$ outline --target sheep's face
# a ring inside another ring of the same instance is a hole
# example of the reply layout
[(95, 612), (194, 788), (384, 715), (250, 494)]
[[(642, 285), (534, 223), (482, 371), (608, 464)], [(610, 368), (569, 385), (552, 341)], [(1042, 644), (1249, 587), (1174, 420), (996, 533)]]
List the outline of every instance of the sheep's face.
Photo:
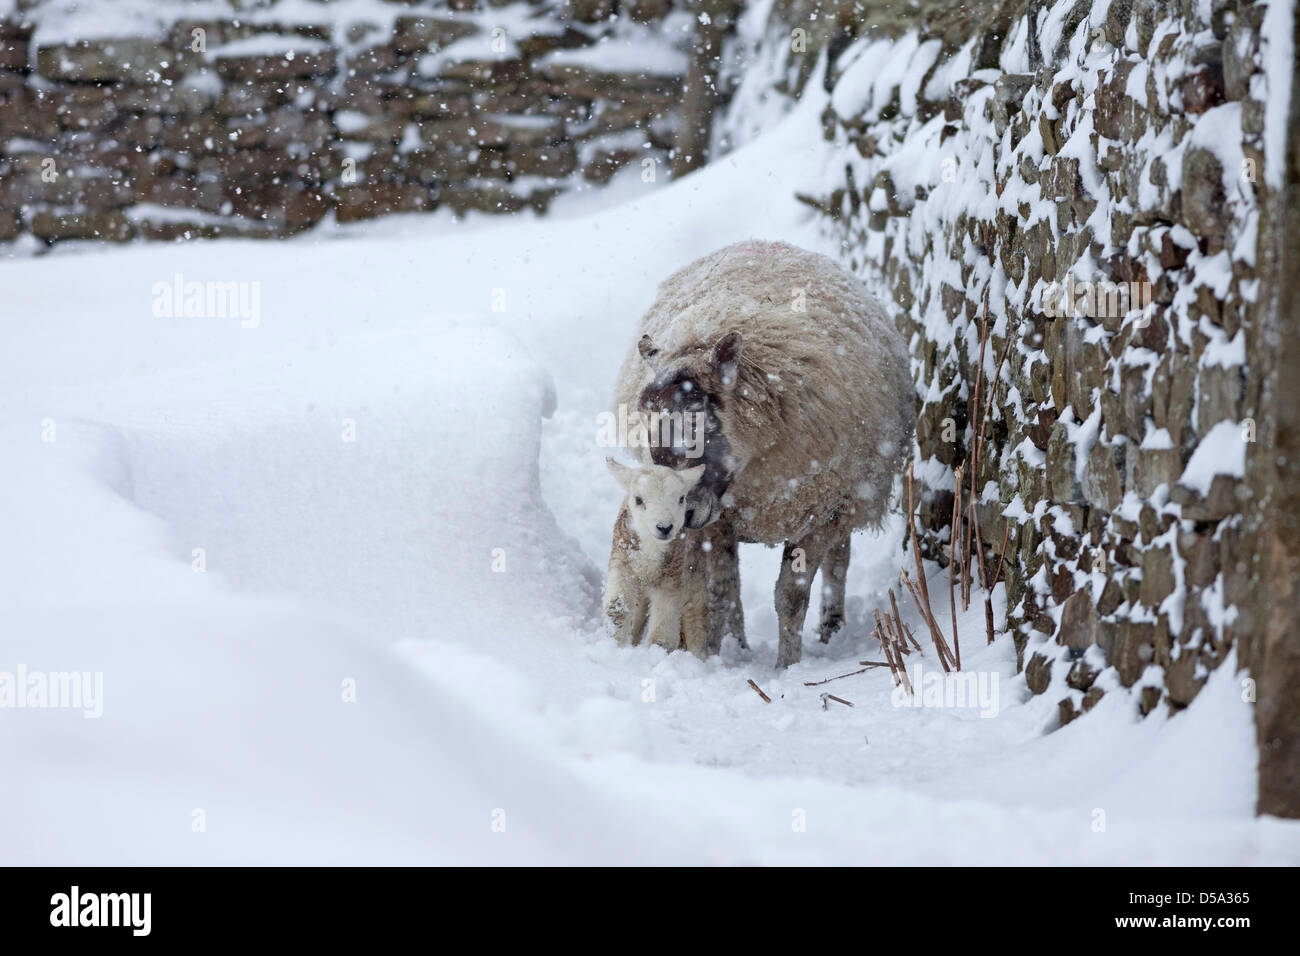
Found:
[(675, 404), (697, 404), (706, 396), (721, 398), (730, 393), (738, 380), (741, 357), (741, 334), (731, 330), (710, 346), (701, 346), (673, 356), (666, 355), (648, 335), (643, 335), (638, 344), (638, 353), (654, 373), (654, 379), (646, 392), (653, 391), (664, 401), (671, 397)]
[(704, 465), (680, 470), (654, 464), (633, 468), (607, 458), (607, 465), (626, 493), (626, 504), (633, 529), (642, 540), (667, 541), (684, 530), (686, 514), (690, 493), (704, 473)]
[(674, 445), (661, 445), (651, 448), (651, 457), (656, 464), (674, 467), (702, 460), (705, 472), (688, 497), (687, 526), (700, 529), (715, 520), (722, 512), (721, 500), (738, 469), (724, 429), (724, 414), (739, 376), (741, 353), (741, 336), (732, 330), (708, 348), (703, 347), (670, 357), (664, 355), (647, 334), (638, 342), (638, 352), (654, 375), (638, 396), (638, 405), (643, 412), (677, 417), (680, 422), (703, 423), (703, 436), (691, 434), (691, 447), (683, 449)]

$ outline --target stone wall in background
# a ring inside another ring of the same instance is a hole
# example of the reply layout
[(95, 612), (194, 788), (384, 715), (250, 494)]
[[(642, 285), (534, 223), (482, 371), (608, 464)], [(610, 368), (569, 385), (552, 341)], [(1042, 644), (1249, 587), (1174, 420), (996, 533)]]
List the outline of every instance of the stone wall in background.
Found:
[(623, 166), (648, 164), (666, 176), (692, 20), (669, 0), (540, 0), (493, 7), (470, 0), (196, 0), (132, 0), (79, 6), (67, 0), (18, 0), (14, 13), (0, 17), (0, 242), (30, 232), (41, 240), (290, 235), (331, 216), (341, 222), (440, 207), (493, 213), (545, 208), (559, 192), (585, 184), (603, 184)]
[[(1131, 692), (1141, 712), (1185, 707), (1235, 646), (1245, 664), (1259, 625), (1258, 553), (1249, 537), (1259, 512), (1248, 478), (1261, 454), (1256, 439), (1274, 411), (1260, 403), (1260, 277), (1256, 268), (1268, 163), (1282, 164), (1284, 148), (1266, 156), (1268, 5), (1250, 0), (1016, 0), (978, 5), (923, 1), (898, 21), (896, 3), (777, 0), (773, 41), (791, 47), (791, 32), (814, 18), (821, 28), (785, 74), (808, 78), (819, 55), (828, 63), (825, 129), (834, 159), (819, 192), (802, 197), (821, 211), (847, 262), (895, 310), (911, 347), (920, 403), (917, 477), (923, 550), (947, 564), (955, 468), (972, 469), (977, 379), (998, 389), (974, 490), (984, 551), (991, 566), (1006, 532), (1006, 621), (1030, 690), (1057, 698), (1062, 724), (1090, 709), (1104, 693)], [(980, 337), (986, 295), (991, 328), (981, 365)]]

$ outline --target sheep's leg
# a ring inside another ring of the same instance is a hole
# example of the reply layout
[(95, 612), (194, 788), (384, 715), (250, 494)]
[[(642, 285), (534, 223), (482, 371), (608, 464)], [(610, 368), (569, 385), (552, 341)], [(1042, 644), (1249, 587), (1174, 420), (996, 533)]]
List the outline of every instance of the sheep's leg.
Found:
[(671, 653), (680, 647), (682, 632), (682, 617), (681, 594), (679, 587), (651, 589), (649, 603), (649, 618), (646, 639), (648, 643), (661, 646)]
[(825, 644), (842, 625), (844, 618), (845, 589), (846, 577), (850, 561), (851, 529), (844, 529), (833, 538), (820, 568), (822, 576), (822, 597), (820, 627), (820, 641)]
[(709, 656), (709, 636), (707, 594), (702, 588), (699, 594), (689, 596), (681, 611), (681, 631), (682, 641), (688, 651), (703, 661)]
[(724, 516), (709, 526), (705, 533), (709, 547), (707, 559), (708, 619), (709, 630), (708, 649), (711, 654), (719, 653), (724, 639), (729, 633), (735, 637), (742, 648), (746, 647), (743, 606), (741, 599), (737, 540), (730, 521)]
[(618, 644), (625, 647), (639, 644), (646, 626), (647, 614), (646, 602), (644, 600), (629, 607), (621, 604), (607, 609), (607, 614), (614, 626), (614, 635)]
[(702, 548), (702, 535), (691, 535), (688, 539), (686, 558), (682, 579), (681, 639), (686, 649), (702, 660), (708, 656), (710, 634), (707, 567), (707, 553)]
[(648, 603), (644, 595), (625, 589), (622, 585), (621, 576), (612, 570), (608, 581), (605, 609), (606, 615), (613, 625), (615, 638), (619, 645), (624, 646), (635, 645), (639, 642), (646, 623)]
[(826, 551), (826, 534), (823, 529), (795, 542), (787, 542), (783, 550), (782, 564), (775, 591), (775, 607), (780, 627), (777, 663), (778, 670), (800, 661), (802, 653), (802, 630), (808, 606), (811, 583)]
[(644, 595), (639, 595), (636, 600), (631, 617), (629, 632), (630, 644), (634, 646), (640, 644), (646, 631), (649, 612), (649, 599)]

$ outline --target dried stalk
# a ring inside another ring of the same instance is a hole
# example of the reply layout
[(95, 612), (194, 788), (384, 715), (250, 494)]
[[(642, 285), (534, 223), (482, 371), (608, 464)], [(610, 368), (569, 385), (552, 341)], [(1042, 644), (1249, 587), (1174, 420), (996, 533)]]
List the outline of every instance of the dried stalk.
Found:
[[(923, 600), (913, 581), (904, 574), (903, 579), (912, 598), (919, 614), (926, 623), (935, 646), (939, 649), (940, 641), (935, 639), (936, 627), (927, 617), (923, 604)], [(943, 652), (939, 650), (939, 660), (945, 671), (949, 670), (946, 657)]]
[(912, 644), (916, 650), (920, 651), (921, 647), (910, 628), (910, 626), (904, 625), (905, 633), (908, 639)]
[(770, 704), (772, 701), (770, 697), (756, 684), (754, 680), (750, 679), (748, 681), (749, 686), (756, 692), (765, 703)]
[(906, 648), (907, 641), (910, 640), (915, 649), (921, 651), (920, 645), (906, 628), (901, 619), (893, 589), (888, 590), (892, 615), (895, 632), (899, 635), (902, 642)]
[(899, 661), (899, 668), (902, 684), (909, 697), (913, 695), (914, 691), (907, 673), (906, 666), (898, 652), (897, 644), (894, 649), (895, 658)]
[(896, 686), (901, 684), (910, 696), (913, 692), (898, 645), (885, 632), (883, 626), (878, 623), (877, 632), (887, 659), (890, 663), (891, 671)]
[(976, 533), (976, 544), (977, 548), (975, 556), (978, 566), (980, 583), (985, 592), (986, 610), (986, 620), (990, 612), (988, 605), (990, 598), (990, 591), (986, 578), (984, 548), (980, 526), (978, 522), (978, 517), (972, 502), (972, 519), (975, 523)]
[[(976, 382), (972, 401), (968, 408), (968, 417), (972, 424), (972, 439), (969, 457), (970, 471), (970, 491), (969, 500), (974, 503), (979, 467), (978, 457), (979, 443), (983, 422), (980, 416), (982, 405), (981, 401), (984, 363), (989, 333), (988, 322), (989, 290), (986, 286), (980, 333), (980, 343)], [(962, 562), (962, 597), (963, 611), (968, 609), (972, 584), (971, 580), (969, 560), (971, 548), (972, 527), (968, 524)]]
[(989, 590), (995, 589), (1000, 578), (1009, 537), (1010, 523), (1005, 524), (1004, 533), (1004, 537), (999, 555), (999, 559)]
[(881, 649), (886, 659), (887, 665), (890, 669), (892, 682), (896, 686), (901, 682), (898, 674), (898, 670), (888, 640), (877, 626), (873, 634), (880, 643)]
[(1009, 537), (1010, 523), (1006, 522), (1004, 530), (1004, 537), (999, 555), (999, 559), (993, 577), (986, 590), (985, 603), (985, 618), (988, 644), (992, 644), (994, 640), (994, 617), (992, 603), (992, 592), (996, 587), (1001, 574)]
[(994, 618), (991, 598), (991, 594), (986, 594), (985, 601), (985, 618), (987, 637), (987, 643), (990, 645), (994, 643)]
[(942, 635), (935, 620), (929, 595), (927, 581), (925, 576), (919, 543), (919, 532), (916, 526), (914, 499), (914, 465), (910, 462), (907, 473), (907, 485), (909, 509), (909, 529), (912, 535), (914, 559), (917, 573), (918, 585), (924, 606), (922, 616), (931, 628), (932, 634), (937, 634), (942, 641)]
[(894, 629), (892, 620), (887, 614), (883, 614), (877, 609), (872, 609), (878, 627), (888, 636), (892, 644), (904, 655), (909, 655), (911, 650), (902, 638)]
[(804, 682), (804, 686), (819, 686), (832, 681), (864, 673), (876, 666), (887, 666), (883, 664), (874, 662), (859, 662), (869, 665), (863, 667), (859, 670), (827, 678), (819, 681), (811, 682)]
[[(975, 493), (975, 482), (972, 480), (972, 495), (970, 501), (971, 521), (975, 531), (979, 575), (982, 587), (986, 590), (985, 609), (986, 627), (989, 643), (993, 641), (993, 618), (991, 600), (991, 591), (995, 587), (1005, 553), (1006, 535), (999, 557), (998, 573), (991, 582), (986, 578), (985, 555)], [(983, 456), (988, 429), (988, 422), (991, 418), (1003, 367), (1011, 347), (1012, 339), (1008, 336), (1000, 355), (993, 377), (989, 381), (984, 412), (980, 419), (975, 443), (972, 479), (982, 471)], [(988, 299), (986, 291), (985, 308), (985, 325), (987, 330)]]
[(1000, 384), (1001, 372), (1010, 349), (1012, 340), (1009, 335), (1003, 348), (993, 377), (989, 382), (986, 407), (981, 423), (977, 452), (981, 461), (986, 431), (986, 425), (992, 413), (997, 390)]
[(950, 606), (957, 670), (960, 670), (960, 652), (954, 582), (956, 572), (957, 554), (956, 548), (959, 537), (959, 519), (962, 482), (962, 466), (959, 465), (954, 474), (954, 499), (950, 537), (950, 555), (948, 580)]
[(946, 673), (952, 669), (950, 665), (954, 660), (952, 653), (948, 647), (945, 639), (932, 614), (928, 615), (923, 605), (923, 598), (920, 591), (912, 580), (904, 573), (903, 580), (916, 605), (918, 612), (927, 622), (930, 629), (931, 637), (937, 651), (940, 663)]

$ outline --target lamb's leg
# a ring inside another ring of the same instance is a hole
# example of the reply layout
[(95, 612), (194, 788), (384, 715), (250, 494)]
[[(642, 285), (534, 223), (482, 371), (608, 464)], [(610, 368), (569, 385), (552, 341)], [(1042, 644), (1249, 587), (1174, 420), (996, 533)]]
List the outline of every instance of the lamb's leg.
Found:
[(608, 583), (605, 606), (606, 615), (613, 625), (616, 640), (621, 647), (638, 644), (646, 624), (648, 605), (645, 595), (624, 587), (620, 575), (611, 570)]
[(844, 618), (845, 587), (847, 571), (850, 564), (851, 530), (845, 529), (833, 538), (820, 568), (822, 576), (822, 597), (820, 627), (820, 641), (825, 644), (842, 625)]
[(737, 540), (730, 521), (724, 516), (708, 527), (705, 538), (709, 545), (707, 568), (709, 635), (709, 653), (718, 654), (725, 637), (730, 634), (736, 638), (742, 648), (746, 647), (743, 606), (741, 599)]
[(708, 656), (710, 635), (707, 566), (708, 553), (701, 548), (703, 535), (689, 535), (682, 581), (681, 638), (686, 649), (702, 660)]
[(775, 591), (775, 607), (780, 626), (777, 667), (782, 669), (800, 661), (802, 652), (802, 630), (808, 606), (811, 583), (826, 551), (826, 532), (819, 530), (796, 542), (787, 542), (783, 550), (782, 564)]
[(669, 588), (651, 588), (649, 598), (649, 616), (646, 642), (662, 646), (671, 653), (680, 647), (682, 636), (682, 611), (680, 586), (676, 586)]

